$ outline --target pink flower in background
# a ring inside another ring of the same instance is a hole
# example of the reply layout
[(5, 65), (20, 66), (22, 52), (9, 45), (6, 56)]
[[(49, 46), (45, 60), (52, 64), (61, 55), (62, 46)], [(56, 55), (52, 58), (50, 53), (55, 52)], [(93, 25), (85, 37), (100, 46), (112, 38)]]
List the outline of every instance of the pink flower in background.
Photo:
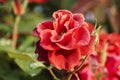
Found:
[[(101, 75), (101, 80), (120, 80), (120, 56), (107, 56), (105, 64), (105, 66), (101, 66), (100, 59), (99, 61), (100, 57), (99, 55), (91, 55), (88, 60), (86, 64), (85, 62), (85, 64), (82, 69), (81, 69), (77, 72), (76, 73), (76, 74), (80, 80), (97, 80), (101, 73), (102, 77)], [(74, 74), (71, 80), (78, 80)]]
[[(105, 44), (107, 44), (106, 55), (107, 53), (106, 58), (105, 65), (101, 67), (103, 67), (103, 69), (101, 69), (103, 73), (102, 72), (103, 77), (102, 75), (102, 80), (120, 80), (120, 68), (119, 70), (120, 66), (120, 35), (116, 33), (110, 33), (112, 34), (105, 33), (101, 33), (99, 37), (100, 39), (99, 38), (99, 43), (96, 49), (97, 49), (97, 53), (96, 57), (94, 57), (97, 61), (99, 65), (98, 66), (100, 70), (100, 67), (102, 60), (101, 61), (102, 57), (103, 59), (102, 54), (105, 54), (103, 51), (105, 47)], [(100, 72), (97, 73), (100, 74)], [(97, 79), (97, 76), (96, 77)]]
[(116, 33), (111, 33), (113, 34), (109, 34), (108, 41), (108, 45), (109, 43), (108, 48), (107, 50), (109, 54), (113, 54), (118, 55), (120, 56), (120, 35)]
[[(53, 16), (55, 20), (51, 21), (46, 21), (39, 24), (35, 27), (34, 31), (34, 35), (39, 37), (40, 39), (40, 40), (37, 44), (36, 49), (36, 53), (40, 54), (39, 55), (38, 59), (43, 61), (47, 59), (47, 62), (49, 62), (58, 69), (61, 70), (61, 69), (70, 70), (74, 68), (74, 67), (78, 65), (80, 60), (81, 54), (87, 55), (91, 53), (94, 48), (94, 41), (95, 37), (90, 35), (90, 33), (88, 29), (89, 25), (84, 21), (84, 16), (82, 14), (78, 13), (73, 14), (69, 11), (65, 10), (59, 10), (55, 12), (54, 12)], [(42, 58), (45, 57), (45, 59)]]
[(103, 78), (103, 80), (120, 80), (120, 56), (107, 56), (107, 59), (105, 65), (106, 70), (107, 68), (107, 73)]

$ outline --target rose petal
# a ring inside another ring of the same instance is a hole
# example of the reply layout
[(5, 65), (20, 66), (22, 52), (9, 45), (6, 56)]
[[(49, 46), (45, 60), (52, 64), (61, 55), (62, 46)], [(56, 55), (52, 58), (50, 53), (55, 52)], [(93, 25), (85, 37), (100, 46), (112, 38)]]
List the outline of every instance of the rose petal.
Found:
[(82, 25), (83, 24), (85, 19), (83, 15), (84, 14), (76, 13), (74, 14), (73, 15), (73, 19), (77, 21), (78, 23), (79, 21), (79, 25)]
[(94, 49), (95, 39), (96, 37), (95, 36), (91, 36), (91, 39), (88, 45), (84, 46), (80, 46), (81, 54), (83, 55), (87, 55), (92, 53), (93, 51), (94, 53)]
[(75, 44), (76, 45), (75, 41), (72, 37), (72, 34), (73, 30), (69, 30), (66, 34), (65, 32), (60, 38), (54, 30), (52, 33), (51, 41), (56, 43), (60, 48), (68, 50), (75, 49), (76, 48)]
[(70, 20), (65, 23), (65, 25), (68, 30), (73, 28), (80, 27), (81, 27), (81, 26), (84, 22), (84, 16), (82, 14), (78, 13), (74, 14), (73, 15), (70, 19)]
[(35, 36), (39, 36), (39, 34), (40, 34), (42, 30), (47, 29), (53, 30), (53, 22), (51, 21), (46, 21), (42, 23), (37, 25), (34, 29), (33, 32), (34, 37)]
[(53, 15), (54, 18), (59, 18), (65, 14), (72, 16), (72, 13), (70, 11), (66, 10), (59, 10), (53, 13)]
[(72, 18), (70, 18), (70, 20), (65, 22), (64, 26), (65, 26), (67, 30), (69, 30), (76, 27), (79, 27), (79, 22), (76, 21)]
[(56, 42), (56, 43), (60, 48), (68, 50), (75, 49), (77, 47), (88, 45), (90, 40), (90, 36), (89, 32), (86, 28), (82, 27), (79, 28), (70, 30), (66, 33), (63, 34), (59, 40), (58, 37), (57, 33), (53, 32), (52, 35), (51, 40), (52, 42)]
[(48, 57), (48, 51), (44, 49), (40, 46), (40, 39), (36, 44), (36, 48), (35, 53), (38, 53), (38, 60), (41, 61), (49, 62)]
[[(57, 34), (61, 35), (63, 33), (67, 32), (67, 30), (65, 26), (64, 25), (65, 20), (57, 19), (55, 19), (57, 20), (53, 22), (54, 27), (56, 32), (57, 32)], [(61, 23), (61, 21), (62, 21), (62, 22)]]
[(58, 69), (61, 70), (61, 69), (70, 70), (75, 67), (75, 66), (79, 64), (80, 57), (80, 53), (79, 49), (69, 50), (70, 51), (66, 50), (61, 49), (61, 50), (54, 51), (49, 53), (48, 56), (49, 60), (52, 64), (54, 66)]
[(49, 50), (58, 50), (59, 48), (55, 43), (51, 42), (50, 37), (53, 35), (51, 33), (52, 31), (48, 29), (41, 31), (40, 37), (41, 39), (40, 44), (44, 49)]
[[(108, 55), (107, 58), (107, 62), (106, 60), (105, 67), (107, 68), (109, 75), (109, 76), (113, 76), (117, 74), (117, 71), (119, 71), (118, 67), (120, 66), (120, 57), (118, 56), (112, 55)], [(111, 66), (112, 63), (113, 66)]]
[(90, 38), (90, 34), (88, 30), (84, 27), (80, 27), (76, 29), (76, 30), (73, 34), (73, 38), (75, 39), (78, 46), (84, 46), (89, 44)]
[(69, 20), (72, 16), (72, 13), (70, 11), (64, 10), (59, 10), (55, 12), (54, 12), (53, 16), (55, 19), (54, 23), (53, 24), (55, 29), (58, 34), (59, 34), (63, 33), (67, 31), (66, 27), (64, 25), (65, 22)]
[(94, 28), (93, 24), (92, 24), (88, 22), (86, 24), (88, 25), (87, 28), (91, 34), (93, 32)]

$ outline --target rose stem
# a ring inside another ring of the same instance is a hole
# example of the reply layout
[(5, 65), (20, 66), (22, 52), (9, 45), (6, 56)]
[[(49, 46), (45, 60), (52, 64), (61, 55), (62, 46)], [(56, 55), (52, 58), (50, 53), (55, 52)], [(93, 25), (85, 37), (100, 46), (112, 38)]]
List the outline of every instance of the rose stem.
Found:
[(74, 72), (76, 72), (80, 70), (83, 66), (88, 57), (88, 55), (86, 55), (81, 64)]
[(71, 73), (69, 75), (67, 80), (70, 80), (73, 74), (74, 73), (80, 70), (84, 64), (88, 57), (88, 55), (86, 55), (81, 64), (78, 68)]
[[(101, 58), (102, 62), (101, 60), (101, 66), (104, 67), (105, 65), (106, 60), (107, 56), (107, 48), (108, 46), (107, 41), (104, 45), (104, 50), (103, 48)], [(103, 71), (101, 71), (99, 75), (98, 80), (102, 80), (103, 75)]]
[(70, 73), (67, 80), (71, 80), (72, 75), (74, 74), (72, 73)]
[(79, 76), (77, 75), (79, 74), (74, 74), (77, 79), (78, 80), (80, 80)]
[(51, 67), (47, 69), (49, 70), (49, 71), (55, 80), (57, 80), (58, 79), (54, 73), (52, 69), (52, 67)]

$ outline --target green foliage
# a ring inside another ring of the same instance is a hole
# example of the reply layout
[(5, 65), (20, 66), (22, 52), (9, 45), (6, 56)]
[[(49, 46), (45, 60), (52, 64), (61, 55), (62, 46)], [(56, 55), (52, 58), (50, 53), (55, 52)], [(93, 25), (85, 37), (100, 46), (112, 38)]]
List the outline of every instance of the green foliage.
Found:
[(12, 30), (11, 26), (9, 26), (5, 24), (0, 23), (0, 37), (4, 37), (2, 36), (7, 37), (8, 37), (12, 34)]
[(66, 9), (70, 10), (73, 5), (74, 5), (77, 0), (62, 0), (62, 1), (61, 5), (63, 9)]
[(4, 4), (0, 4), (0, 10), (10, 12), (12, 8), (11, 3), (13, 0), (6, 0), (8, 1)]
[(113, 4), (117, 9), (120, 13), (120, 0), (113, 0)]
[(25, 15), (21, 16), (21, 20), (22, 19), (19, 24), (19, 28), (18, 29), (19, 33), (32, 33), (33, 29), (35, 26), (35, 25), (39, 23), (43, 20), (42, 15), (43, 14), (39, 14), (39, 15), (36, 13), (26, 13)]
[[(34, 79), (35, 80), (39, 79), (50, 80), (50, 79), (52, 80), (52, 78), (48, 76), (48, 77), (45, 75), (51, 75), (47, 72), (49, 71), (44, 71), (48, 73), (44, 73), (43, 70), (47, 68), (46, 67), (43, 63), (44, 62), (38, 62), (36, 58), (38, 57), (36, 56), (38, 55), (34, 54), (34, 51), (30, 53), (26, 52), (18, 51), (20, 50), (15, 50), (8, 46), (11, 46), (11, 42), (10, 40), (2, 39), (0, 41), (1, 46), (0, 44), (0, 59), (2, 59), (4, 60), (0, 60), (1, 65), (0, 68), (0, 79), (3, 80), (21, 80), (20, 76), (21, 77), (23, 77), (23, 79), (26, 78), (26, 80), (30, 80)], [(27, 45), (20, 45), (25, 47)], [(23, 50), (22, 48), (21, 50)], [(40, 76), (37, 76), (38, 75)]]
[(18, 50), (28, 52), (34, 52), (35, 49), (36, 48), (31, 45), (35, 44), (33, 42), (35, 38), (32, 36), (26, 36), (28, 37), (24, 37), (18, 41), (21, 43), (18, 49)]

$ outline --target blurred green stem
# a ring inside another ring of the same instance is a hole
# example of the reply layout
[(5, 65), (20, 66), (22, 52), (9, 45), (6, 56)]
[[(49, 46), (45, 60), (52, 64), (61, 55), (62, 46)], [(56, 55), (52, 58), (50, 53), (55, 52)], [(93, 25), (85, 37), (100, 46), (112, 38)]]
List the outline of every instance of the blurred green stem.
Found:
[(101, 59), (102, 60), (101, 65), (104, 66), (106, 61), (107, 55), (107, 50), (108, 44), (106, 42), (104, 45), (104, 48), (102, 52)]
[(102, 51), (101, 58), (102, 62), (101, 60), (101, 71), (98, 76), (98, 80), (102, 80), (102, 78), (104, 75), (104, 68), (107, 56), (107, 49), (108, 45), (105, 41), (104, 48)]
[(13, 30), (13, 34), (12, 38), (13, 38), (12, 42), (12, 46), (15, 50), (16, 47), (18, 35), (18, 25), (21, 17), (20, 16), (19, 14), (15, 19), (15, 22)]
[(55, 80), (59, 80), (58, 79), (54, 73), (52, 69), (52, 67), (51, 67), (47, 69), (49, 70), (49, 71)]
[(27, 6), (29, 2), (28, 0), (25, 0), (22, 8), (22, 14), (24, 14), (26, 10)]

